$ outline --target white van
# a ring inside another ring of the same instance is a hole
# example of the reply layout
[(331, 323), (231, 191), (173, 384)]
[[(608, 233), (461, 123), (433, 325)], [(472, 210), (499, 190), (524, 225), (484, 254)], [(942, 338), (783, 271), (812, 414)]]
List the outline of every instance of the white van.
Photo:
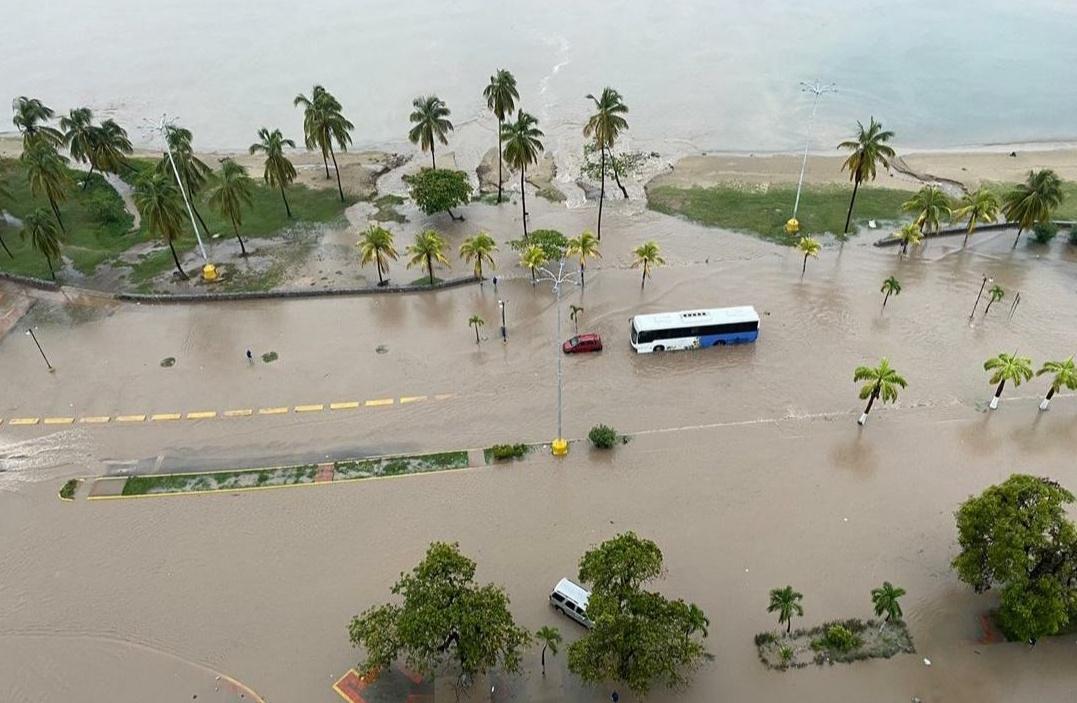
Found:
[(557, 610), (578, 622), (589, 629), (593, 625), (586, 615), (586, 610), (591, 593), (582, 587), (563, 577), (555, 586), (549, 597), (550, 604)]

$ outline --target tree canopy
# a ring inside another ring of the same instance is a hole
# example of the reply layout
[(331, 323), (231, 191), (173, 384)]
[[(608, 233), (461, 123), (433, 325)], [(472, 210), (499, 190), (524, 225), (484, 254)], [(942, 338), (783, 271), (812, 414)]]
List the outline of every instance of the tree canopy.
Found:
[(443, 169), (424, 169), (413, 175), (405, 176), (404, 180), (409, 186), (412, 199), (426, 214), (431, 215), (440, 212), (447, 212), (456, 220), (456, 216), (452, 213), (451, 208), (465, 205), (470, 201), (473, 190), (466, 173), (462, 171)]

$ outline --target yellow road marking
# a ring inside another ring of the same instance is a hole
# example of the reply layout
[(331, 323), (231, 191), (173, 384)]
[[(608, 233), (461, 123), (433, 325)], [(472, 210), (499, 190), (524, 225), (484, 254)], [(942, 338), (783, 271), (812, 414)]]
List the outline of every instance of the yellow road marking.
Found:
[(39, 418), (14, 418), (9, 421), (9, 425), (15, 426), (20, 425), (35, 425), (39, 423)]
[(199, 411), (197, 412), (188, 412), (186, 416), (187, 419), (211, 419), (217, 416), (217, 411)]
[(73, 417), (48, 417), (44, 419), (44, 424), (49, 425), (54, 425), (71, 424), (75, 421)]
[(452, 394), (438, 394), (433, 397), (437, 400), (444, 400), (449, 398), (452, 397)]
[(367, 400), (365, 403), (365, 406), (370, 407), (381, 406), (385, 406), (394, 404), (394, 398), (388, 398), (386, 399)]
[(151, 421), (166, 421), (177, 420), (182, 417), (182, 413), (163, 413), (159, 414), (155, 414), (151, 416)]
[(141, 422), (145, 421), (146, 417), (145, 415), (121, 415), (116, 417), (116, 422)]
[(313, 412), (321, 411), (325, 408), (323, 404), (310, 404), (308, 405), (299, 405), (295, 406), (294, 410), (298, 413)]
[(258, 414), (261, 415), (267, 415), (284, 414), (289, 411), (289, 407), (275, 407), (273, 408), (263, 408), (259, 409)]
[(427, 400), (427, 396), (409, 396), (400, 398), (400, 403), (403, 404)]
[(340, 402), (330, 403), (330, 409), (335, 410), (354, 409), (359, 407), (359, 402), (355, 401), (350, 401), (348, 402)]
[(88, 416), (80, 418), (79, 422), (86, 424), (99, 424), (108, 423), (112, 419), (108, 416)]
[(225, 417), (245, 417), (250, 416), (254, 413), (252, 409), (235, 409), (223, 412)]

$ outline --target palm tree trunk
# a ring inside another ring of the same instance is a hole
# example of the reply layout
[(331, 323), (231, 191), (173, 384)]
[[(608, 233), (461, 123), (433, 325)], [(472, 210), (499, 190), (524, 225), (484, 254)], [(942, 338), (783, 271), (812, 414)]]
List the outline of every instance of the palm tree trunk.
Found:
[(334, 165), (334, 169), (338, 185), (338, 190), (342, 204), (344, 201), (344, 197), (339, 170), (335, 156), (335, 152), (333, 150), (331, 142), (329, 148), (330, 153)]
[(190, 200), (191, 207), (203, 231), (208, 237), (209, 233), (209, 229), (198, 209), (195, 200), (195, 193), (190, 181), (189, 178), (185, 178), (186, 184), (186, 193)]
[(969, 236), (971, 234), (971, 230), (967, 229), (963, 241), (962, 249), (966, 248)]
[(786, 621), (787, 623), (787, 635), (791, 634), (791, 617)]
[(436, 170), (435, 149), (434, 143), (431, 141), (431, 152), (432, 166), (432, 170)]
[(545, 677), (545, 661), (546, 645), (544, 645), (542, 649), (541, 656), (542, 676)]
[(481, 284), (484, 279), (483, 275), (482, 266), (482, 259), (481, 255), (477, 258), (476, 265), (476, 274), (479, 279)]
[(990, 409), (997, 409), (1001, 395), (1003, 391), (1005, 384), (1005, 379), (1002, 379), (999, 384), (997, 388), (995, 393), (990, 402)]
[(280, 192), (286, 208), (287, 217), (290, 219), (292, 218), (292, 213), (291, 213), (289, 204), (287, 200), (285, 190), (282, 182), (280, 185)]
[(430, 285), (433, 286), (434, 284), (434, 275), (432, 269), (432, 259), (429, 254), (427, 257), (428, 270)]
[(886, 296), (885, 294), (883, 306), (885, 309), (889, 296), (890, 298), (891, 293), (890, 291), (887, 291)]
[(498, 187), (497, 204), (501, 204), (502, 200), (502, 181), (503, 177), (502, 172), (502, 144), (501, 131), (503, 126), (503, 122), (500, 118), (498, 121)]
[(645, 287), (646, 276), (647, 278), (648, 262), (644, 261), (642, 272), (641, 283), (641, 290)]
[(847, 214), (844, 230), (844, 234), (848, 234), (853, 210), (859, 186), (860, 182), (859, 178), (854, 179), (854, 188)]
[(879, 394), (879, 390), (877, 387), (869, 397), (867, 405), (858, 422), (861, 426), (864, 425), (875, 400)]
[(535, 266), (531, 266), (530, 269), (532, 276), (532, 285), (535, 286), (537, 282)]
[(1023, 231), (1023, 227), (1019, 227), (1017, 235), (1013, 244), (1011, 248), (1015, 249), (1018, 243), (1020, 238)]
[(615, 159), (613, 158), (612, 149), (610, 149), (609, 154), (611, 162), (611, 169), (613, 172), (616, 184), (620, 189), (626, 201), (629, 197), (626, 189), (621, 182)]
[(985, 307), (984, 317), (988, 313), (991, 306), (993, 305), (994, 299), (992, 298), (988, 303), (986, 309)]
[(521, 180), (521, 197), (523, 220), (524, 241), (526, 244), (528, 238), (527, 225), (526, 195), (525, 190), (525, 167), (522, 167), (520, 176)]
[(87, 174), (86, 178), (84, 179), (83, 184), (81, 190), (85, 191), (89, 184), (90, 178), (94, 172), (95, 166), (91, 161), (90, 164), (90, 169)]
[(241, 256), (246, 257), (247, 254), (244, 243), (239, 233), (238, 226), (235, 219), (232, 219), (232, 222), (235, 236), (239, 242), (241, 247)]
[(323, 145), (321, 150), (323, 157), (323, 162), (325, 169), (325, 177), (327, 180), (330, 179), (330, 175), (328, 167), (328, 156), (326, 147)]
[(51, 277), (53, 281), (56, 281), (56, 276), (54, 268), (50, 256), (46, 254), (46, 258)]
[(375, 255), (376, 267), (379, 278), (379, 286), (384, 285), (383, 268), (380, 250), (376, 250)]
[(580, 265), (580, 279), (581, 287), (585, 286), (585, 268), (583, 260), (581, 258)]
[(473, 327), (475, 328), (476, 344), (478, 345), (480, 342), (479, 332), (479, 328), (477, 324)]
[(4, 239), (0, 238), (0, 248), (1, 246), (8, 255), (10, 259), (15, 259), (11, 251), (3, 240)]
[(51, 208), (54, 214), (62, 231), (66, 234), (66, 228), (63, 221), (59, 210), (55, 201), (50, 194), (49, 199)]
[(600, 174), (601, 178), (600, 193), (600, 198), (598, 214), (597, 233), (597, 239), (601, 241), (601, 227), (604, 196), (605, 174), (605, 165), (606, 153), (603, 147), (601, 154), (601, 169)]
[(182, 279), (189, 280), (189, 277), (183, 269), (178, 258), (172, 239), (171, 238), (167, 241), (170, 249), (177, 269), (181, 275)]
[(1041, 410), (1047, 410), (1050, 402), (1056, 392), (1056, 388), (1053, 384), (1049, 389), (1043, 401), (1041, 401), (1039, 408)]
[(806, 272), (806, 264), (809, 256), (806, 252), (803, 258), (802, 271), (802, 277)]

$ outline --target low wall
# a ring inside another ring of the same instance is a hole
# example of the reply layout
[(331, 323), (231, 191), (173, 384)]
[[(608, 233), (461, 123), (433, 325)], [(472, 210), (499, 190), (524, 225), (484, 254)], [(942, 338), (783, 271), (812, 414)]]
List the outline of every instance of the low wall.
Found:
[[(923, 238), (928, 239), (950, 236), (962, 236), (967, 232), (967, 227), (955, 227), (943, 229), (936, 233), (926, 233)], [(994, 224), (987, 224), (976, 227), (975, 232), (997, 231), (1016, 228), (1016, 224), (1012, 223), (998, 223)], [(892, 234), (884, 238), (874, 242), (874, 246), (878, 247), (895, 246), (901, 244), (899, 240)], [(1077, 225), (1074, 221), (1069, 221), (1055, 220), (1053, 223), (1062, 228), (1071, 228)]]
[(113, 294), (114, 299), (121, 301), (154, 304), (167, 304), (250, 300), (329, 297), (411, 293), (454, 288), (478, 282), (478, 277), (470, 276), (436, 283), (432, 286), (422, 285), (352, 288), (296, 290), (206, 293), (154, 294), (122, 293)]
[(34, 288), (52, 291), (59, 291), (61, 287), (59, 283), (49, 280), (26, 276), (0, 271), (0, 280), (4, 280)]

